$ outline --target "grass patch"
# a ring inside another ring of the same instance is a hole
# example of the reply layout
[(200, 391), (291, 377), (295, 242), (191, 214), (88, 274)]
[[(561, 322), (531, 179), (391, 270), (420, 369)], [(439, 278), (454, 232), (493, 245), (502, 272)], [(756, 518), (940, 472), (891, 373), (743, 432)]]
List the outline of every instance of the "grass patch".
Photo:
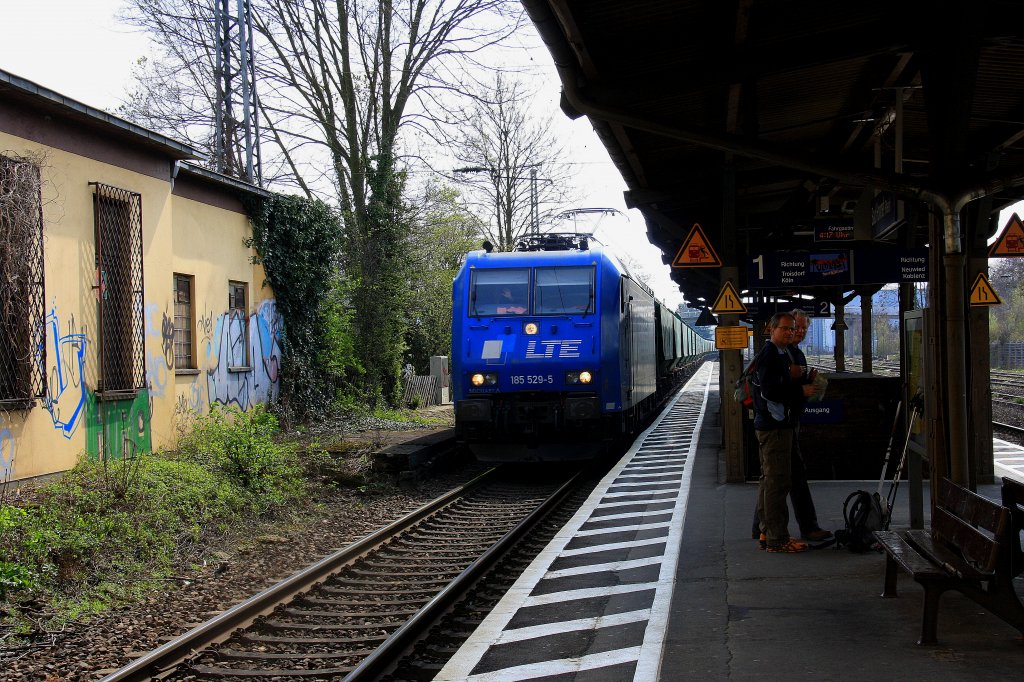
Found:
[(218, 408), (197, 419), (191, 432), (182, 437), (178, 451), (105, 462), (81, 461), (74, 469), (36, 491), (30, 505), (14, 506), (0, 496), (0, 610), (5, 614), (2, 622), (17, 633), (33, 630), (19, 604), (43, 605), (47, 627), (103, 611), (115, 605), (136, 601), (178, 570), (198, 562), (207, 540), (222, 533), (239, 521), (267, 516), (308, 497), (305, 460), (321, 460), (326, 456), (319, 450), (276, 441), (278, 421), (262, 407), (245, 412)]
[(417, 414), (415, 410), (407, 410), (379, 408), (374, 411), (372, 416), (379, 419), (402, 423), (429, 426), (446, 424), (445, 420), (441, 418), (427, 417)]

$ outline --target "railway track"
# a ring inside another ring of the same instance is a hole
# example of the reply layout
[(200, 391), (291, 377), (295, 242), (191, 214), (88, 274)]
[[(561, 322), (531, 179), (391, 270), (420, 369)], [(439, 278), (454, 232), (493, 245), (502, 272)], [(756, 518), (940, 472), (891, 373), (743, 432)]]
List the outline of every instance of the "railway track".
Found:
[(1020, 398), (1024, 397), (1024, 374), (1002, 370), (991, 370), (990, 375), (990, 382), (993, 389), (999, 389), (999, 392), (1012, 398)]
[(1024, 438), (1024, 427), (995, 421), (992, 422), (994, 428), (998, 431), (1003, 431), (1013, 435), (1019, 438)]
[(503, 478), (499, 470), (494, 470), (438, 499), (372, 535), (320, 561), (249, 600), (234, 607), (104, 678), (103, 682), (157, 679), (180, 680), (241, 679), (309, 680), (313, 679), (350, 680), (376, 679), (470, 588), (474, 582), (569, 496), (582, 502), (578, 489), (596, 481), (579, 472), (564, 482), (525, 483)]
[[(992, 369), (990, 373), (991, 397), (993, 416), (993, 428), (1002, 438), (1024, 446), (1024, 387), (1024, 373), (1004, 370)], [(873, 373), (888, 376), (898, 376), (901, 370), (898, 362), (875, 359), (872, 363)], [(830, 355), (807, 356), (809, 364), (827, 371), (834, 371), (835, 366), (834, 357)], [(844, 361), (847, 371), (856, 372), (861, 370), (861, 357), (849, 357)]]

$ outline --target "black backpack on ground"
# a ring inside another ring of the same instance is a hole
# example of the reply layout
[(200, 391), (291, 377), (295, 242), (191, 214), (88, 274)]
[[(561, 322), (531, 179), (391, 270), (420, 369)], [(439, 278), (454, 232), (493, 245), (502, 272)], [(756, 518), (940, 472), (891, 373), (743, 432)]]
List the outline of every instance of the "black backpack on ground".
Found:
[(882, 530), (884, 518), (878, 494), (872, 494), (862, 490), (858, 490), (850, 494), (846, 499), (843, 506), (843, 516), (845, 524), (845, 528), (836, 532), (836, 548), (845, 546), (852, 552), (862, 553), (876, 548), (877, 544), (872, 531)]

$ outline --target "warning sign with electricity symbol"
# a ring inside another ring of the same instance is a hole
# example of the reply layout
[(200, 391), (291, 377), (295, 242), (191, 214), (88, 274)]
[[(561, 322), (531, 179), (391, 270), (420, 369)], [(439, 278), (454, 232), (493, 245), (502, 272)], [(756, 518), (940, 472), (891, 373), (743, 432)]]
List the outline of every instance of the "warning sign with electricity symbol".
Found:
[(680, 268), (693, 267), (720, 267), (722, 263), (699, 224), (695, 223), (677, 253), (672, 263), (672, 267)]

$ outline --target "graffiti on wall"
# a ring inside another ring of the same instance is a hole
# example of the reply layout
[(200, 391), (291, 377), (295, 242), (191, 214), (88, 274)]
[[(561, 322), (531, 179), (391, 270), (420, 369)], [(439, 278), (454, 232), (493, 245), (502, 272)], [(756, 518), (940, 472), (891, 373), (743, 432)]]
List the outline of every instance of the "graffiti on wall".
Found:
[[(55, 306), (45, 318), (47, 343), (53, 350), (52, 356), (54, 360), (51, 368), (42, 367), (43, 371), (50, 371), (49, 380), (43, 402), (52, 419), (54, 425), (66, 439), (70, 439), (76, 430), (84, 415), (87, 399), (87, 392), (84, 379), (87, 340), (85, 332), (78, 332), (73, 315), (67, 325), (67, 333), (61, 335), (59, 318)], [(41, 352), (37, 356), (37, 362), (42, 362)]]
[[(197, 319), (197, 338), (201, 339), (198, 359), (202, 373), (175, 392), (173, 347), (173, 319), (155, 303), (145, 305), (147, 387), (131, 399), (107, 401), (99, 400), (86, 384), (86, 354), (89, 346), (88, 331), (80, 327), (73, 316), (62, 321), (55, 303), (44, 321), (46, 329), (45, 344), (35, 355), (35, 361), (48, 376), (48, 385), (42, 401), (55, 429), (70, 440), (84, 421), (85, 425), (86, 452), (92, 458), (120, 458), (152, 450), (153, 398), (163, 398), (175, 402), (161, 403), (177, 417), (186, 414), (202, 414), (213, 404), (233, 404), (243, 409), (278, 399), (284, 324), (273, 299), (261, 302), (255, 313), (247, 317), (226, 313), (218, 316), (208, 312)], [(0, 412), (0, 479), (13, 476), (16, 440)]]
[[(173, 322), (168, 332), (167, 326), (168, 318), (166, 311), (162, 313), (163, 323), (158, 323), (157, 318), (161, 312), (156, 304), (147, 304), (145, 308), (146, 330), (147, 339), (154, 338), (156, 343), (146, 343), (146, 367), (147, 383), (151, 398), (160, 398), (165, 396), (168, 384), (168, 379), (173, 368)], [(155, 353), (149, 350), (157, 345), (161, 350)], [(172, 349), (169, 356), (167, 348)]]
[(263, 301), (251, 319), (250, 328), (250, 337), (253, 341), (254, 375), (254, 386), (257, 402), (272, 402), (277, 399), (279, 392), (279, 370), (281, 361), (283, 337), (283, 317), (277, 312), (276, 301), (267, 299)]
[(4, 414), (0, 411), (0, 482), (6, 481), (13, 478), (14, 474), (15, 446), (16, 448), (14, 437), (5, 422)]
[(161, 332), (161, 348), (165, 362), (168, 368), (174, 368), (174, 352), (173, 348), (174, 336), (174, 327), (173, 320), (165, 310), (162, 315)]
[(235, 405), (244, 410), (255, 404), (274, 400), (278, 397), (282, 325), (274, 300), (264, 300), (255, 313), (246, 319), (236, 314), (227, 313), (217, 318), (211, 335), (205, 343), (207, 360), (206, 369), (209, 404)]
[(114, 459), (130, 458), (138, 454), (151, 451), (152, 447), (150, 424), (151, 415), (150, 400), (147, 390), (141, 390), (133, 399), (112, 401), (98, 401), (90, 393), (86, 431), (87, 437), (86, 449), (91, 458)]
[(203, 399), (203, 386), (201, 382), (195, 381), (190, 384), (186, 392), (182, 392), (178, 394), (174, 413), (174, 419), (188, 418), (195, 415), (203, 413), (205, 403)]

